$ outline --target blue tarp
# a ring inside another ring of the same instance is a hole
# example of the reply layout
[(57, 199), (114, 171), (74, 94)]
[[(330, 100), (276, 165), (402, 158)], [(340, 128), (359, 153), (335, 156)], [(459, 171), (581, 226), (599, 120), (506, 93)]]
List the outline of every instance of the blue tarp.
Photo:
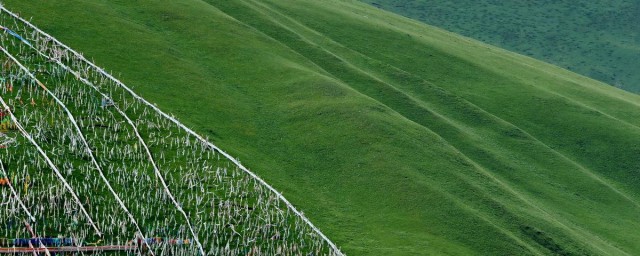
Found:
[(38, 247), (41, 243), (45, 246), (50, 247), (71, 246), (75, 245), (72, 238), (33, 238), (27, 239), (21, 238), (19, 239), (13, 239), (13, 246), (20, 247), (28, 247), (30, 242), (32, 246)]

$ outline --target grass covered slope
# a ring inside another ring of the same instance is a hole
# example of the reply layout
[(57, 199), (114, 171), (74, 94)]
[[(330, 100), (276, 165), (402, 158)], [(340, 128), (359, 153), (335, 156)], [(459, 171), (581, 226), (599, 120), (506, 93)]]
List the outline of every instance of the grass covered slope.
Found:
[(640, 255), (640, 222), (640, 157), (640, 97), (533, 59), (517, 55), (351, 1), (328, 0), (202, 1), (20, 1), (8, 0), (4, 5), (32, 19), (35, 24), (118, 74), (141, 95), (203, 134), (209, 135), (216, 144), (236, 156), (285, 195), (349, 255), (474, 254)]
[(640, 93), (640, 75), (637, 71), (640, 67), (640, 30), (637, 25), (640, 21), (640, 0), (592, 1), (486, 1), (466, 1), (388, 0), (362, 0), (375, 6), (495, 45), (550, 62), (623, 89), (637, 93)]

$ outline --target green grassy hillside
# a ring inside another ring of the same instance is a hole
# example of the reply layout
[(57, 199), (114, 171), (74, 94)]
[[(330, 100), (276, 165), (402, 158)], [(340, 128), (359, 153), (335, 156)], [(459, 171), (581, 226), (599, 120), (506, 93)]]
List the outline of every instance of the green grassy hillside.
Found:
[(140, 1), (68, 0), (26, 1), (4, 0), (7, 7), (33, 19), (33, 23), (112, 71), (141, 95), (211, 139), (280, 190), (348, 255), (420, 255), (439, 254), (462, 255), (640, 255), (640, 149), (640, 97), (547, 64), (403, 18), (355, 1), (335, 0)]
[(556, 64), (582, 74), (632, 92), (640, 93), (640, 63), (636, 60), (640, 59), (640, 30), (638, 26), (640, 22), (640, 0), (590, 1), (488, 1), (484, 0), (480, 1), (374, 0), (362, 0), (375, 6), (495, 45)]

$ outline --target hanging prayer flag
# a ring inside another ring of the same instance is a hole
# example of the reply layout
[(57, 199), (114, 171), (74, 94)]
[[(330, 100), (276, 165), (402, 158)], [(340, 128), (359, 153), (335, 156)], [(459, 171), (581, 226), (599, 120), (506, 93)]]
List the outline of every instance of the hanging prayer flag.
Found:
[(0, 30), (1, 29), (7, 32), (13, 36), (17, 38), (23, 42), (31, 47), (33, 47), (29, 41), (28, 41), (15, 32), (11, 30), (6, 27), (2, 26), (0, 26)]

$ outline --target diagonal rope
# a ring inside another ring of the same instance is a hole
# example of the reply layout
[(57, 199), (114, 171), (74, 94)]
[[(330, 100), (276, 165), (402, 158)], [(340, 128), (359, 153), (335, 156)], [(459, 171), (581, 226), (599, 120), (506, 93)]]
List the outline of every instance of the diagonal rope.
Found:
[[(23, 202), (19, 197), (11, 182), (8, 182), (8, 185), (13, 195), (18, 201), (21, 207), (25, 212), (31, 221), (31, 222), (35, 222), (36, 220), (35, 218), (30, 212), (26, 206)], [(4, 165), (1, 159), (0, 160), (0, 172), (4, 178), (8, 179), (8, 175), (5, 169), (4, 170)]]
[(64, 48), (68, 51), (74, 54), (75, 57), (83, 61), (100, 73), (114, 82), (129, 93), (135, 98), (139, 100), (146, 105), (150, 107), (159, 114), (168, 119), (212, 149), (218, 152), (235, 164), (240, 169), (249, 175), (271, 191), (273, 193), (292, 211), (299, 217), (320, 236), (324, 239), (333, 250), (336, 255), (344, 255), (336, 245), (323, 233), (305, 216), (299, 211), (279, 192), (254, 173), (241, 164), (238, 160), (234, 158), (229, 154), (222, 150), (199, 135), (174, 118), (165, 113), (161, 110), (135, 93), (123, 83), (102, 69), (68, 46), (19, 16), (0, 5), (0, 10), (4, 11), (16, 19), (20, 21), (40, 34)]
[[(19, 196), (11, 183), (12, 182), (8, 182), (8, 185), (14, 197), (15, 198), (16, 198), (24, 212), (25, 212), (31, 221), (33, 223), (37, 222), (35, 218), (27, 208)], [(0, 172), (8, 181), (8, 174), (4, 168), (4, 164), (0, 158)], [(41, 240), (40, 241), (40, 248), (44, 248), (46, 256), (51, 256), (51, 255), (47, 247), (43, 244)], [(27, 226), (33, 237), (36, 238), (36, 234), (35, 233), (30, 227), (31, 226)], [(27, 224), (29, 223), (24, 223)]]
[[(92, 162), (98, 170), (99, 175), (110, 191), (113, 195), (120, 206), (125, 212), (128, 216), (130, 220), (135, 226), (139, 233), (144, 237), (144, 236), (134, 216), (130, 212), (112, 187), (103, 173), (101, 168), (94, 156), (93, 152), (90, 147), (76, 121), (73, 115), (63, 102), (58, 98), (41, 82), (20, 62), (13, 56), (4, 48), (0, 46), (0, 50), (4, 52), (8, 56), (25, 72), (58, 103), (65, 111), (71, 122), (78, 133), (81, 140), (86, 148), (87, 152), (90, 157)], [(155, 255), (151, 249), (150, 251), (151, 255)], [(101, 232), (97, 233), (101, 236)], [(144, 242), (149, 246), (146, 241)]]
[[(148, 158), (149, 158), (154, 170), (155, 175), (159, 178), (165, 192), (169, 197), (174, 205), (177, 209), (184, 217), (197, 245), (198, 245), (201, 254), (205, 256), (204, 250), (199, 240), (197, 235), (194, 230), (186, 213), (175, 198), (171, 192), (163, 177), (161, 172), (156, 163), (147, 145), (144, 140), (141, 136), (136, 126), (132, 120), (116, 105), (113, 105), (119, 114), (121, 114), (132, 127), (136, 136), (141, 143), (143, 147)], [(62, 63), (58, 60), (54, 59), (49, 56), (45, 55), (36, 49), (40, 55), (42, 55), (47, 58), (54, 61), (71, 73), (84, 83), (94, 88), (100, 95), (104, 97), (109, 98), (107, 94), (102, 93), (94, 84), (84, 78), (77, 72), (72, 70), (67, 66)], [(119, 203), (121, 201), (118, 199)]]
[[(51, 255), (49, 251), (40, 238), (37, 237), (36, 234), (29, 223), (26, 221), (24, 221), (25, 226), (27, 230), (31, 233), (32, 237), (32, 238), (37, 239), (40, 245), (39, 249), (40, 248), (42, 248), (45, 250), (45, 254), (48, 256), (52, 256)], [(32, 244), (30, 240), (29, 242), (29, 247), (34, 250), (33, 251), (34, 256), (38, 256), (35, 249)]]
[(67, 182), (62, 175), (58, 169), (53, 163), (41, 147), (37, 143), (22, 126), (17, 119), (4, 100), (0, 96), (0, 102), (9, 115), (12, 120), (15, 124), (18, 129), (25, 138), (30, 141), (30, 143), (34, 145), (38, 151), (52, 169), (56, 175), (60, 180), (72, 196), (83, 213), (86, 217), (92, 227), (93, 227), (97, 234), (101, 235), (100, 231), (93, 221), (89, 215), (71, 186)]
[[(121, 115), (125, 118), (128, 124), (132, 127), (137, 138), (142, 145), (145, 150), (146, 154), (152, 165), (154, 169), (155, 175), (162, 179), (161, 173), (146, 143), (140, 134), (134, 122), (119, 108), (117, 104), (114, 104), (114, 109)], [(69, 72), (76, 76), (76, 78), (85, 84), (93, 88), (100, 95), (105, 98), (112, 98), (100, 91), (98, 87), (94, 84), (86, 79), (87, 78), (82, 77), (80, 73), (75, 71), (63, 63), (59, 60), (51, 57), (43, 53), (34, 47), (31, 48), (39, 53), (38, 54), (46, 58), (51, 61), (55, 62)], [(163, 180), (163, 183), (165, 192), (170, 196), (174, 204), (179, 207), (179, 203), (174, 199), (171, 193), (166, 185)], [(196, 237), (191, 226), (187, 218), (187, 222), (191, 231), (194, 236), (194, 241), (199, 242)], [(122, 202), (122, 207), (129, 213), (123, 203)], [(145, 237), (143, 233), (141, 232), (138, 226), (138, 230), (143, 237)], [(133, 222), (137, 224), (133, 218), (132, 220)], [(146, 239), (144, 242), (148, 245)], [(121, 201), (118, 199), (119, 203)]]

